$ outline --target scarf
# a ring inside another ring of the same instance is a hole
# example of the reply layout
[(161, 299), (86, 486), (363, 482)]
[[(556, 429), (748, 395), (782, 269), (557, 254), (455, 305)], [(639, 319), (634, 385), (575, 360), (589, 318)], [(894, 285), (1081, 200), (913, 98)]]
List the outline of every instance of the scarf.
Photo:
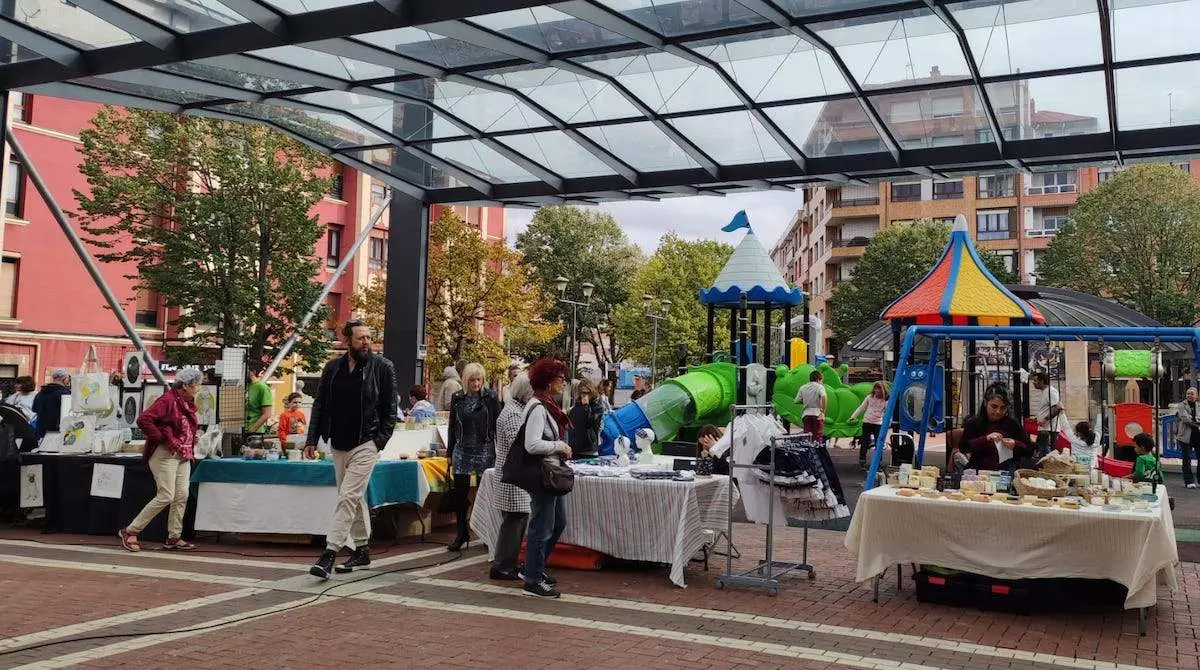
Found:
[(549, 392), (536, 392), (535, 396), (549, 412), (551, 417), (558, 426), (560, 439), (565, 439), (567, 430), (571, 427), (571, 421), (567, 415), (553, 398)]

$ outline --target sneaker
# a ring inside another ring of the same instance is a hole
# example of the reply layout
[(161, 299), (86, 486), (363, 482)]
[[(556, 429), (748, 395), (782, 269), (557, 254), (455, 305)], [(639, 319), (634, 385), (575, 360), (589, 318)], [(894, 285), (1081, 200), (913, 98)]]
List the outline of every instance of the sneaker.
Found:
[(335, 569), (337, 573), (342, 574), (348, 573), (359, 570), (369, 569), (371, 562), (368, 552), (367, 547), (363, 546), (356, 549), (353, 553), (351, 557), (342, 564), (337, 566)]
[(523, 576), (514, 570), (512, 572), (500, 570), (494, 568), (489, 571), (489, 579), (497, 581), (523, 581)]
[(121, 541), (122, 547), (128, 551), (133, 552), (139, 552), (141, 548), (137, 538), (137, 534), (129, 532), (127, 528), (121, 528), (118, 532), (118, 536)]
[(543, 570), (542, 577), (542, 581), (552, 586), (557, 586), (557, 580), (549, 573)]
[(551, 585), (542, 580), (535, 584), (526, 584), (523, 590), (523, 594), (544, 598), (551, 598), (555, 599), (560, 597), (561, 593)]
[(310, 569), (310, 574), (323, 580), (328, 580), (333, 572), (336, 555), (335, 551), (326, 549), (322, 554), (316, 563)]
[(1186, 488), (1189, 489), (1197, 489), (1197, 484), (1195, 483), (1188, 483), (1190, 484), (1186, 484)]

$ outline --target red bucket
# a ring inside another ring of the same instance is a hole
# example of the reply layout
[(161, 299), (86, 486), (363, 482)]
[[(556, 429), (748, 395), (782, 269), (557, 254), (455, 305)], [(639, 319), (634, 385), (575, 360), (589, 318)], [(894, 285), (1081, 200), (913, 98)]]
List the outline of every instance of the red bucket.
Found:
[(1028, 417), (1024, 419), (1024, 429), (1027, 434), (1031, 436), (1036, 436), (1039, 432), (1039, 425), (1036, 418)]
[(1113, 477), (1126, 477), (1132, 475), (1134, 470), (1134, 463), (1101, 456), (1098, 460), (1099, 467), (1102, 472)]

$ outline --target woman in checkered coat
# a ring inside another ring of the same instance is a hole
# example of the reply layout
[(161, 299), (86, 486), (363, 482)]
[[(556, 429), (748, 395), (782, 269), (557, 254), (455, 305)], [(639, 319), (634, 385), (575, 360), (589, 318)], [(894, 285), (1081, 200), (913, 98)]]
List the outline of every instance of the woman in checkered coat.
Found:
[(504, 405), (498, 417), (495, 435), (496, 506), (503, 518), (496, 544), (490, 576), (494, 580), (517, 581), (523, 579), (518, 573), (517, 562), (530, 511), (528, 494), (516, 486), (501, 483), (498, 475), (502, 470), (511, 446), (522, 426), (526, 404), (532, 399), (534, 392), (526, 374), (519, 374), (508, 386), (510, 398)]

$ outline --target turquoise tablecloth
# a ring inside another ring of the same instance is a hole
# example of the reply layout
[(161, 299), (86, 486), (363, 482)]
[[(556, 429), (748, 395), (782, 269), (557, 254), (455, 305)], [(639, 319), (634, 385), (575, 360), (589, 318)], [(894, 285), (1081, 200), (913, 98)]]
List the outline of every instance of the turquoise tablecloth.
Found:
[[(192, 470), (191, 483), (236, 483), (269, 485), (336, 486), (336, 476), (332, 461), (263, 461), (229, 458), (201, 460)], [(389, 460), (376, 463), (365, 497), (371, 508), (392, 504), (409, 503), (422, 504), (424, 496), (420, 484), (421, 472), (417, 462), (409, 460)]]

